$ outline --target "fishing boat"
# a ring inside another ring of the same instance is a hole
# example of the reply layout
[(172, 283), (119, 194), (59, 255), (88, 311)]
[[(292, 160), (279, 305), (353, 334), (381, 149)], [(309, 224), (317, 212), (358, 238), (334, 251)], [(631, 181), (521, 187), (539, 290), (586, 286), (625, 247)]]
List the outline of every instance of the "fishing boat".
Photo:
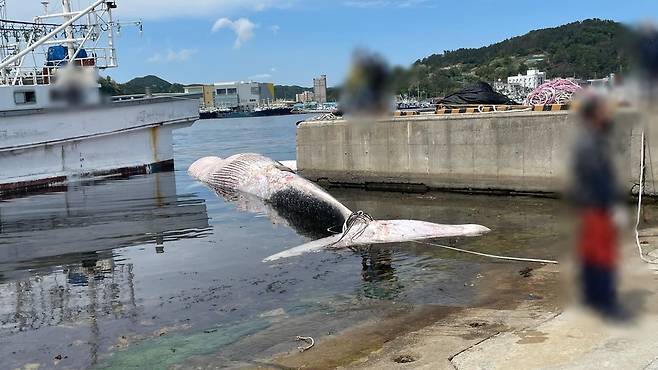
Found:
[[(51, 12), (49, 1), (43, 0), (44, 14), (29, 20), (7, 20), (6, 0), (0, 0), (0, 26), (2, 33), (0, 40), (0, 196), (9, 193), (56, 187), (81, 179), (104, 176), (142, 174), (173, 169), (172, 130), (190, 125), (199, 118), (198, 95), (154, 96), (147, 94), (136, 98), (112, 100), (101, 95), (99, 82), (99, 71), (117, 67), (117, 52), (115, 46), (115, 32), (122, 25), (113, 20), (113, 12), (117, 5), (115, 0), (92, 0), (81, 10), (73, 10), (70, 0), (59, 1), (56, 12)], [(141, 22), (131, 22), (142, 30)]]
[(256, 107), (250, 114), (255, 117), (270, 116), (275, 116), (288, 115), (293, 114), (293, 107), (291, 107), (280, 105), (268, 105), (266, 106)]

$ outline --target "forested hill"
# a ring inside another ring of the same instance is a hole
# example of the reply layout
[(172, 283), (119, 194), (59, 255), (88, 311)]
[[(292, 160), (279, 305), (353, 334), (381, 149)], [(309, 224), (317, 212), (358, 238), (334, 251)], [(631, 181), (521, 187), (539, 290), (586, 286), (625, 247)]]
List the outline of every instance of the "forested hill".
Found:
[(628, 63), (628, 59), (622, 50), (627, 28), (618, 22), (596, 19), (582, 20), (557, 27), (537, 30), (484, 47), (449, 50), (416, 61), (409, 69), (397, 69), (395, 87), (400, 92), (410, 90), (416, 91), (420, 83), (420, 90), (435, 95), (442, 95), (475, 80), (495, 81), (519, 73), (525, 73), (528, 68), (535, 68), (547, 72), (548, 78), (558, 77), (599, 78), (624, 69)]
[(172, 83), (153, 75), (147, 75), (147, 76), (135, 78), (125, 83), (118, 83), (109, 77), (102, 78), (98, 81), (101, 85), (101, 91), (107, 94), (114, 95), (120, 95), (143, 94), (148, 87), (152, 93), (179, 93), (184, 91), (183, 85), (176, 83)]
[[(180, 93), (184, 91), (184, 85), (177, 83), (171, 83), (161, 78), (151, 75), (141, 77), (137, 77), (125, 83), (118, 83), (108, 76), (99, 78), (99, 82), (103, 93), (114, 96), (119, 95), (141, 94), (145, 93), (147, 86), (152, 93)], [(313, 91), (312, 87), (303, 87), (295, 85), (275, 85), (275, 97), (278, 99), (295, 100), (295, 95), (305, 91)], [(330, 101), (335, 101), (338, 96), (338, 90), (331, 87), (327, 89), (327, 96)]]

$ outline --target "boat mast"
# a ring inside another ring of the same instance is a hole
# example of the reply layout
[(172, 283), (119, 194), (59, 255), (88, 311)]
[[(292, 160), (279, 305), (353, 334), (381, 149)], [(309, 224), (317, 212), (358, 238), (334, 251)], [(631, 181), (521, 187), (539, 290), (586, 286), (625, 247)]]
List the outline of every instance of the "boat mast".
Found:
[(108, 47), (110, 52), (110, 62), (108, 67), (112, 68), (117, 66), (116, 51), (114, 44), (114, 24), (111, 9), (116, 8), (116, 4), (112, 1), (107, 2), (108, 10), (108, 18), (109, 28), (107, 36), (108, 43)]
[(0, 63), (0, 69), (4, 68), (15, 62), (36, 49), (49, 40), (53, 39), (57, 34), (71, 25), (86, 14), (94, 10), (94, 9), (109, 0), (97, 0), (88, 7), (79, 12), (71, 13), (69, 19), (59, 26), (55, 28), (49, 33), (27, 47), (17, 54)]
[(48, 10), (49, 0), (42, 0), (41, 3), (43, 5), (44, 11), (44, 15), (48, 15)]
[[(0, 60), (4, 60), (8, 55), (9, 54), (8, 47), (8, 42), (4, 37), (0, 37)], [(0, 19), (7, 19), (6, 4), (6, 0), (0, 0)]]

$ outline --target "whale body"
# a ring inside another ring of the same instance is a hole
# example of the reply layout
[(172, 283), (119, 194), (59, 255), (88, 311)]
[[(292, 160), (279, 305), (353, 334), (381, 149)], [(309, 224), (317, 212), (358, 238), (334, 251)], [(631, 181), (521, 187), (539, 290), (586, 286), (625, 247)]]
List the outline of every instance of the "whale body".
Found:
[[(483, 226), (473, 224), (457, 225), (446, 225), (414, 220), (373, 220), (362, 213), (355, 213), (314, 183), (301, 177), (288, 167), (267, 157), (253, 153), (235, 154), (225, 159), (218, 157), (204, 157), (193, 163), (188, 170), (189, 174), (212, 189), (225, 199), (246, 204), (243, 209), (258, 209), (253, 204), (253, 198), (259, 199), (267, 207), (274, 211), (266, 213), (272, 218), (285, 219), (287, 224), (298, 230), (315, 230), (311, 235), (324, 237), (265, 258), (263, 262), (269, 262), (284, 258), (291, 257), (328, 248), (337, 249), (363, 245), (400, 242), (443, 237), (466, 236), (478, 236), (491, 230)], [(328, 230), (334, 230), (333, 234)]]

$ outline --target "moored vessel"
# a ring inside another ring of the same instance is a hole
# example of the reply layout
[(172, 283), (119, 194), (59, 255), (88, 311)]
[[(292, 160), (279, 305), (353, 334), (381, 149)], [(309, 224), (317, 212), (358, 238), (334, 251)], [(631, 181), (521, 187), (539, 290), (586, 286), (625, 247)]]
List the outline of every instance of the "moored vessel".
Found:
[(117, 67), (117, 57), (113, 34), (120, 23), (113, 21), (112, 12), (118, 5), (113, 0), (95, 0), (81, 10), (72, 10), (71, 0), (61, 0), (61, 12), (49, 12), (49, 2), (44, 0), (44, 15), (37, 16), (31, 21), (7, 20), (5, 2), (0, 2), (0, 13), (4, 37), (0, 42), (0, 162), (0, 195), (12, 192), (19, 192), (65, 184), (80, 178), (147, 173), (173, 169), (172, 130), (192, 124), (198, 117), (198, 95), (151, 96), (122, 100), (114, 100), (102, 97), (98, 83), (99, 71)]

